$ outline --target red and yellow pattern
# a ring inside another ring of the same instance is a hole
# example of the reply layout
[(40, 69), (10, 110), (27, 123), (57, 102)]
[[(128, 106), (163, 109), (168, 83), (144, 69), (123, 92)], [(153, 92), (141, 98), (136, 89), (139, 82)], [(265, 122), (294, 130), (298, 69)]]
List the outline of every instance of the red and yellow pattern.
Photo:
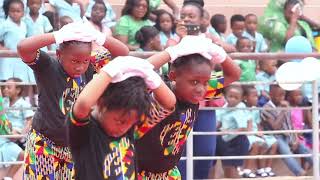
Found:
[(59, 179), (68, 180), (74, 180), (73, 171), (73, 163), (71, 160), (71, 154), (68, 147), (61, 147), (57, 146), (47, 138), (42, 135), (34, 130), (32, 130), (28, 135), (26, 148), (25, 153), (24, 175), (23, 179), (28, 180), (40, 180), (38, 179), (53, 180)]

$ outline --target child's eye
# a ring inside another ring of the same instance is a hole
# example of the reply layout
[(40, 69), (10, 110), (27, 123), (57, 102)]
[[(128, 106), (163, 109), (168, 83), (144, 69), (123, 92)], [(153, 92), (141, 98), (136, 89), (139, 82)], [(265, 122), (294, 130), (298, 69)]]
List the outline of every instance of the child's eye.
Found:
[(195, 80), (194, 80), (192, 81), (191, 82), (192, 85), (196, 85), (200, 82)]
[(70, 61), (74, 64), (79, 63), (77, 62), (79, 61), (75, 60)]

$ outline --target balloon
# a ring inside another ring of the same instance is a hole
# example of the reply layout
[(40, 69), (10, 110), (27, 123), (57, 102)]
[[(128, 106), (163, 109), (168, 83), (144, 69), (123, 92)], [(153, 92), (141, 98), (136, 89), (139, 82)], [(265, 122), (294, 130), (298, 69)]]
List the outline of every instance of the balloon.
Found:
[(301, 74), (299, 72), (301, 64), (297, 62), (287, 62), (285, 63), (279, 67), (275, 74), (276, 80), (279, 84), (279, 86), (285, 90), (293, 90), (297, 89), (301, 87), (303, 83), (291, 83), (294, 82), (299, 82), (304, 81), (304, 76), (301, 76)]
[[(311, 53), (312, 51), (312, 46), (308, 39), (302, 36), (294, 36), (288, 40), (285, 46), (285, 52), (288, 53)], [(301, 61), (301, 59), (298, 59), (298, 61)]]
[(303, 59), (300, 64), (301, 67), (299, 68), (302, 70), (301, 74), (304, 78), (305, 81), (311, 81), (320, 78), (320, 61), (317, 59), (313, 57), (308, 57), (304, 59)]

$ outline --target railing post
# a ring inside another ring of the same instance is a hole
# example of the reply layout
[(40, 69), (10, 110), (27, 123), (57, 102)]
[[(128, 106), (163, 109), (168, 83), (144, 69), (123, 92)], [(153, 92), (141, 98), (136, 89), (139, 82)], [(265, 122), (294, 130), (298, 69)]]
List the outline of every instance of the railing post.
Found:
[(186, 179), (189, 180), (193, 180), (193, 173), (194, 169), (193, 164), (193, 130), (191, 130), (190, 134), (187, 141), (187, 146), (186, 151), (187, 149), (186, 156)]
[(313, 152), (313, 176), (314, 180), (318, 180), (320, 179), (319, 170), (319, 127), (318, 114), (319, 116), (318, 110), (319, 106), (318, 101), (318, 84), (317, 80), (316, 80), (312, 81), (313, 99), (312, 102), (312, 119), (313, 139), (313, 148), (312, 146)]

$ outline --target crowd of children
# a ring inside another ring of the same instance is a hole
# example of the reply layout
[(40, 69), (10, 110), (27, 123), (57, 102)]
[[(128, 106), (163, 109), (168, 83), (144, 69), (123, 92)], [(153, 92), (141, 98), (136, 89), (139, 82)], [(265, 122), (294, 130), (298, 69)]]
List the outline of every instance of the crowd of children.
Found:
[[(276, 85), (260, 84), (253, 86), (227, 85), (238, 80), (244, 82), (256, 81), (267, 82), (274, 82), (277, 68), (281, 63), (277, 60), (258, 61), (247, 59), (231, 59), (225, 52), (269, 52), (273, 45), (258, 30), (258, 17), (251, 13), (245, 15), (237, 14), (233, 15), (230, 20), (231, 33), (226, 37), (228, 19), (222, 14), (212, 14), (203, 8), (203, 0), (185, 0), (178, 17), (176, 11), (173, 14), (163, 9), (149, 9), (155, 3), (151, 0), (127, 0), (122, 10), (122, 15), (117, 22), (111, 6), (106, 0), (26, 0), (4, 0), (0, 20), (0, 48), (18, 51), (20, 58), (0, 58), (0, 81), (9, 83), (1, 89), (3, 97), (3, 107), (7, 109), (6, 114), (11, 124), (10, 130), (7, 134), (28, 134), (26, 139), (16, 140), (1, 138), (0, 149), (1, 161), (10, 161), (23, 160), (24, 153), (24, 179), (34, 179), (39, 177), (52, 179), (112, 179), (121, 177), (125, 179), (179, 179), (181, 175), (177, 167), (188, 136), (198, 115), (199, 104), (204, 98), (213, 70), (220, 69), (223, 73), (224, 98), (222, 107), (230, 109), (218, 110), (216, 116), (218, 131), (227, 132), (304, 129), (312, 127), (311, 118), (311, 111), (298, 108), (310, 105), (302, 89), (286, 92)], [(310, 153), (311, 144), (310, 135), (290, 134), (268, 135), (263, 134), (247, 135), (227, 135), (217, 136), (216, 156), (267, 155), (301, 153)], [(222, 160), (225, 177), (234, 178), (241, 176), (249, 178), (275, 176), (271, 159), (261, 160)], [(301, 163), (292, 158), (285, 158), (284, 161), (295, 175), (304, 175), (312, 166), (311, 157), (305, 157)], [(91, 60), (100, 54), (92, 54), (97, 49), (108, 52), (115, 59), (103, 67), (104, 62), (98, 70)], [(158, 53), (145, 60), (127, 56), (129, 51), (153, 51)], [(36, 83), (38, 90), (28, 89), (15, 83), (21, 82)], [(20, 166), (12, 166), (7, 175), (11, 178)], [(277, 110), (276, 107), (295, 107), (292, 111)], [(56, 50), (56, 58), (48, 55), (48, 50)], [(255, 107), (267, 107), (275, 110), (256, 110)], [(38, 105), (36, 112), (30, 109), (31, 105)], [(286, 0), (291, 6), (296, 0)], [(31, 100), (38, 95), (37, 104)], [(170, 82), (164, 83), (159, 76)], [(67, 116), (69, 123), (64, 123)]]

